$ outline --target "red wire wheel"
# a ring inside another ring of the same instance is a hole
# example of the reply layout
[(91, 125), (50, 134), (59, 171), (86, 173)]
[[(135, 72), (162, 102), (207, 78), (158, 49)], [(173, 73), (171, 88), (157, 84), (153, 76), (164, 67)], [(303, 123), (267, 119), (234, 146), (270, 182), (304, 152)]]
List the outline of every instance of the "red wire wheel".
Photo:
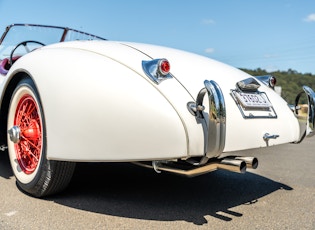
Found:
[(22, 171), (27, 174), (34, 172), (39, 162), (42, 150), (42, 136), (41, 119), (38, 111), (38, 107), (34, 98), (30, 95), (24, 95), (20, 100), (17, 107), (14, 118), (14, 125), (20, 128), (20, 141), (15, 144), (16, 158), (19, 164)]

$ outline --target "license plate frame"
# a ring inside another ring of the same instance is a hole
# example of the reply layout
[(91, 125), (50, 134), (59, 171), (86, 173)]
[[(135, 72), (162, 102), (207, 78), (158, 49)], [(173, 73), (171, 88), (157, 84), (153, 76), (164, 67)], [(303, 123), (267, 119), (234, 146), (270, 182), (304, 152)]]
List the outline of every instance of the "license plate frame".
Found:
[(272, 104), (269, 99), (266, 93), (264, 92), (257, 91), (253, 92), (246, 92), (239, 90), (231, 90), (231, 94), (239, 109), (241, 113), (244, 118), (277, 118), (277, 115), (274, 109)]

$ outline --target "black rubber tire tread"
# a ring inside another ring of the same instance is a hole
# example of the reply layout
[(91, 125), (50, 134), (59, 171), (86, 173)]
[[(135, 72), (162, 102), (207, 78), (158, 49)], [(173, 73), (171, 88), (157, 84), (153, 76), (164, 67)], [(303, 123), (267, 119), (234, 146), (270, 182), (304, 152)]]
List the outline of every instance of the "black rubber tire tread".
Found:
[(24, 191), (30, 195), (36, 197), (43, 197), (51, 195), (58, 193), (62, 191), (67, 187), (70, 182), (75, 169), (76, 164), (75, 162), (55, 161), (50, 161), (48, 160), (42, 169), (41, 176), (37, 184), (33, 187), (26, 186), (18, 181), (17, 182), (18, 186)]
[(50, 185), (44, 193), (46, 196), (49, 195), (57, 193), (63, 190), (67, 187), (70, 182), (75, 169), (75, 165), (77, 165), (73, 162), (55, 161), (50, 161), (51, 167), (56, 169), (52, 170), (53, 178), (52, 176), (53, 180), (50, 183)]

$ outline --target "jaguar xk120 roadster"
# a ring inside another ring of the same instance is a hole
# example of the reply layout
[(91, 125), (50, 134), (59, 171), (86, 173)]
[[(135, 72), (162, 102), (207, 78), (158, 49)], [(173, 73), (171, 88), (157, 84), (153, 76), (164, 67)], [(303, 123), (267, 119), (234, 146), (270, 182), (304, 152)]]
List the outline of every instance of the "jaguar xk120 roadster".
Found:
[[(220, 169), (243, 173), (249, 168), (255, 168), (259, 165), (256, 157), (234, 156), (232, 152), (287, 143), (300, 143), (304, 137), (314, 135), (315, 94), (311, 88), (304, 86), (297, 94), (296, 105), (290, 105), (274, 90), (276, 79), (272, 76), (252, 76), (238, 69), (208, 58), (176, 49), (139, 43), (109, 41), (100, 37), (69, 28), (26, 24), (14, 24), (7, 27), (0, 41), (0, 108), (0, 119), (1, 149), (8, 153), (14, 175), (20, 188), (28, 194), (37, 197), (47, 196), (61, 191), (69, 184), (74, 171), (76, 162), (129, 162), (154, 169), (157, 173), (165, 171), (191, 177)], [(308, 111), (302, 113), (298, 102), (303, 98), (308, 102)]]

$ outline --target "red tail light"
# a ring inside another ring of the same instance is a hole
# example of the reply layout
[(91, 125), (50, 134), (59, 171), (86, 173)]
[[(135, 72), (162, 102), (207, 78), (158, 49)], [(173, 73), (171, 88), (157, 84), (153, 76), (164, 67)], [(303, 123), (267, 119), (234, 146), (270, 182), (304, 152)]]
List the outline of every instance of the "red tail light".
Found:
[(170, 71), (170, 64), (168, 60), (166, 59), (161, 59), (159, 62), (159, 70), (162, 75), (167, 75)]

